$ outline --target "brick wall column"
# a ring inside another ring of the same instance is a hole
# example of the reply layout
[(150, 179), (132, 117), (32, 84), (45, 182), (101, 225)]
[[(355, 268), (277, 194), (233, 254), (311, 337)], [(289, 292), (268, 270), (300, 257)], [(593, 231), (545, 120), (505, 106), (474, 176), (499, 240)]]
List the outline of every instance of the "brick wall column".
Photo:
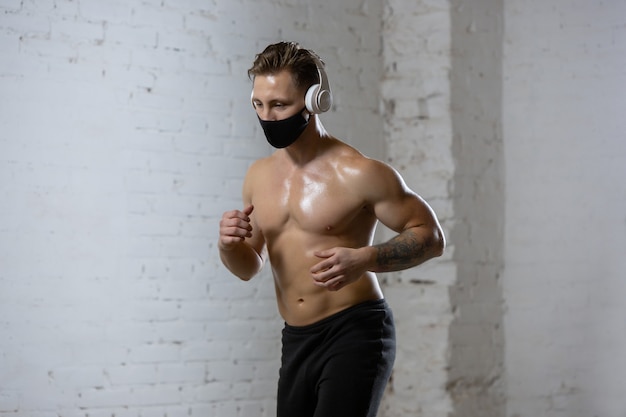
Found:
[[(453, 225), (452, 182), (454, 173), (450, 105), (450, 6), (444, 2), (436, 5), (432, 2), (392, 0), (385, 3), (383, 23), (383, 62), (382, 97), (387, 161), (399, 171), (409, 186), (431, 204), (439, 217), (448, 236)], [(446, 254), (435, 261), (407, 271), (382, 275), (385, 293), (394, 309), (398, 330), (398, 351), (395, 369), (381, 415), (386, 417), (417, 416), (448, 416), (453, 407), (446, 389), (449, 343), (448, 334), (453, 314), (447, 289), (456, 279), (456, 268), (452, 260), (455, 248), (450, 241)]]

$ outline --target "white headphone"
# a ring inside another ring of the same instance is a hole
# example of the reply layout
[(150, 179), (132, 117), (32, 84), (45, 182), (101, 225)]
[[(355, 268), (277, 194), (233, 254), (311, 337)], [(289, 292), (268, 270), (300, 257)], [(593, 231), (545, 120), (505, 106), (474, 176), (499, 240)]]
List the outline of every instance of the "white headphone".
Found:
[(308, 111), (313, 114), (319, 114), (328, 111), (332, 105), (332, 94), (326, 73), (320, 60), (312, 52), (311, 55), (315, 62), (319, 76), (320, 84), (315, 84), (310, 87), (305, 96), (305, 103)]

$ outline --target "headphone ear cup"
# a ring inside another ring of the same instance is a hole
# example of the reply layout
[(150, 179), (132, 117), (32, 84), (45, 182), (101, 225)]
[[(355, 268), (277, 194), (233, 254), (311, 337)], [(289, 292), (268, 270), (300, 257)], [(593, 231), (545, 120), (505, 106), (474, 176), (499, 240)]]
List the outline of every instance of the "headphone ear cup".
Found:
[(313, 84), (307, 91), (305, 98), (305, 104), (307, 109), (310, 113), (317, 114), (321, 113), (320, 109), (318, 105), (318, 95), (320, 88), (320, 84)]
[(329, 90), (323, 89), (320, 90), (316, 96), (317, 100), (316, 99), (317, 106), (321, 114), (322, 113), (327, 111), (331, 108), (332, 104), (332, 96)]

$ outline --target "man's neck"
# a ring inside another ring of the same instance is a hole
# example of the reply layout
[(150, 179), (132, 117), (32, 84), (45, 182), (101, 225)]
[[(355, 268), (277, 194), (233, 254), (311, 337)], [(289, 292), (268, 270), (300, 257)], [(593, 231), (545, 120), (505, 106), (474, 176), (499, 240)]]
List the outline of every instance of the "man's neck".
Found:
[(303, 166), (315, 159), (324, 151), (323, 140), (329, 137), (317, 115), (312, 115), (309, 125), (298, 139), (291, 145), (284, 149), (289, 159), (291, 159), (296, 166)]

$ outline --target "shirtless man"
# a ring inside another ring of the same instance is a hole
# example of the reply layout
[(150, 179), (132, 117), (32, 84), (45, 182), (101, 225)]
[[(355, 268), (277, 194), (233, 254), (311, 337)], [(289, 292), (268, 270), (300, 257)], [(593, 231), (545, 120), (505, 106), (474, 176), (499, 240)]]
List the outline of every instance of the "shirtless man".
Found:
[[(285, 322), (277, 407), (279, 417), (375, 417), (395, 356), (395, 333), (392, 313), (385, 301), (375, 273), (401, 270), (415, 266), (442, 254), (445, 244), (444, 235), (433, 211), (425, 201), (409, 189), (396, 171), (384, 163), (370, 159), (326, 132), (317, 114), (330, 108), (330, 93), (322, 63), (316, 55), (294, 43), (282, 42), (269, 46), (257, 56), (248, 74), (253, 80), (252, 103), (268, 141), (278, 149), (269, 157), (257, 161), (248, 169), (243, 186), (243, 209), (225, 212), (220, 223), (219, 249), (222, 262), (236, 276), (247, 281), (259, 272), (268, 258), (272, 268), (279, 311)], [(378, 220), (398, 234), (386, 243), (371, 245)]]

